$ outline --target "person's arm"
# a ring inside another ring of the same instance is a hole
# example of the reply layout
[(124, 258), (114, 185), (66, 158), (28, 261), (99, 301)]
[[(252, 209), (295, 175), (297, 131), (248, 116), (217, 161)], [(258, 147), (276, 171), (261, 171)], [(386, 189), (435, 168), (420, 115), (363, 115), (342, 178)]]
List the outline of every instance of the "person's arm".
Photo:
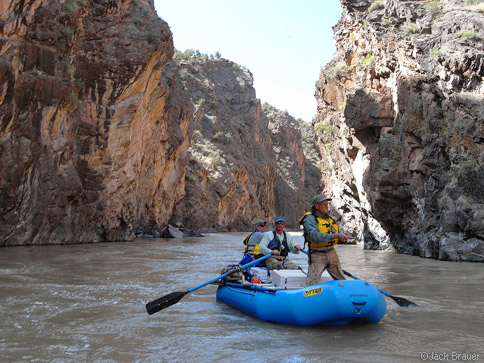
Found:
[(259, 249), (260, 253), (264, 255), (271, 254), (272, 252), (268, 247), (269, 244), (271, 240), (270, 237), (271, 234), (272, 236), (272, 232), (266, 232), (262, 238), (259, 245)]
[(251, 235), (251, 236), (248, 241), (248, 244), (253, 245), (260, 243), (264, 235), (261, 231), (257, 230)]
[(286, 234), (288, 241), (288, 245), (291, 253), (298, 254), (301, 248), (299, 245), (295, 245), (294, 242), (292, 235), (286, 232)]

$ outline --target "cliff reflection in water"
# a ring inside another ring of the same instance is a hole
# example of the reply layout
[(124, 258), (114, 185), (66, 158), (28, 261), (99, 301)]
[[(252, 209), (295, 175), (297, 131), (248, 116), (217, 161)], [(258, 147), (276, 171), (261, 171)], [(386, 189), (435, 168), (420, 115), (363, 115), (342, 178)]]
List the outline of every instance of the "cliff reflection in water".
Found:
[[(419, 361), (423, 352), (458, 353), (482, 353), (484, 296), (484, 268), (483, 264), (442, 262), (388, 252), (367, 251), (355, 246), (338, 246), (338, 252), (344, 268), (358, 277), (372, 281), (378, 288), (418, 303), (419, 307), (403, 308), (387, 298), (388, 312), (380, 323), (337, 327), (320, 326), (305, 328), (280, 325), (258, 321), (214, 300), (216, 286), (209, 285), (188, 295), (176, 304), (151, 316), (146, 315), (144, 304), (170, 292), (186, 290), (219, 275), (225, 265), (237, 262), (241, 258), (243, 233), (210, 234), (203, 238), (137, 240), (132, 243), (111, 243), (58, 246), (16, 247), (0, 249), (0, 305), (2, 321), (0, 347), (4, 361), (109, 361), (124, 362), (195, 361), (199, 362), (218, 361), (316, 361), (402, 362)], [(305, 256), (292, 255), (291, 259), (302, 264), (306, 262)]]

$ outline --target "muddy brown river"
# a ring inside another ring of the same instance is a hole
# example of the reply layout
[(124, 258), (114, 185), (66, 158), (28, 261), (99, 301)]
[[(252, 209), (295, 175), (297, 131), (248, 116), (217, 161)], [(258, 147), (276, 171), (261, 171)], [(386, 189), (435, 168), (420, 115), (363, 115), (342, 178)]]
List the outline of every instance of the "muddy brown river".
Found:
[[(146, 312), (144, 304), (171, 292), (184, 291), (220, 275), (222, 267), (240, 261), (245, 233), (226, 234), (209, 234), (202, 238), (170, 239), (140, 239), (130, 243), (111, 243), (56, 246), (37, 246), (0, 248), (0, 362), (325, 362), (365, 362), (484, 361), (484, 264), (434, 261), (391, 252), (367, 251), (355, 246), (336, 246), (343, 268), (356, 276), (374, 283), (379, 288), (396, 296), (402, 296), (416, 303), (417, 307), (401, 307), (387, 297), (387, 314), (379, 323), (339, 326), (294, 327), (259, 321), (215, 300), (216, 286), (210, 285), (188, 294), (177, 304), (150, 316)], [(300, 265), (307, 262), (306, 255), (289, 256)], [(297, 240), (301, 233), (293, 233)]]

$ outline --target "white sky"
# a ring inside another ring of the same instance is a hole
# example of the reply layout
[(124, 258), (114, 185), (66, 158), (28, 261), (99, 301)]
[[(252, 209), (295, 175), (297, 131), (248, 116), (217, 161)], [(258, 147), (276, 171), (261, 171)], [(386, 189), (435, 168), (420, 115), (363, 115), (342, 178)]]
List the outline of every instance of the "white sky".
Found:
[(182, 51), (189, 49), (198, 50), (202, 53), (214, 54), (218, 51), (223, 57), (249, 69), (254, 77), (254, 87), (258, 98), (284, 111), (286, 110), (294, 117), (310, 122), (316, 113), (315, 84), (319, 76), (320, 69), (334, 57), (335, 46), (332, 28), (341, 16), (340, 0), (154, 0), (155, 8), (159, 17), (168, 23), (173, 34), (175, 49)]

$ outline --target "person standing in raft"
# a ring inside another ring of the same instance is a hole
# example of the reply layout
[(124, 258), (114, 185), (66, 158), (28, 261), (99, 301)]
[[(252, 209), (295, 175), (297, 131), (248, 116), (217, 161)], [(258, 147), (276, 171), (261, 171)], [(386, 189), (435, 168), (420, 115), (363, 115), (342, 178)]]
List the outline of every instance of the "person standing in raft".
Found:
[(301, 246), (294, 244), (292, 236), (284, 231), (285, 225), (285, 218), (282, 216), (278, 216), (275, 220), (275, 230), (266, 232), (260, 243), (259, 248), (260, 253), (264, 255), (272, 254), (273, 255), (266, 260), (266, 267), (271, 270), (278, 269), (298, 269), (298, 265), (291, 261), (287, 257), (289, 252), (297, 254), (301, 250)]
[(311, 212), (306, 213), (299, 222), (304, 228), (304, 237), (309, 246), (308, 256), (309, 262), (308, 274), (305, 285), (310, 286), (319, 283), (322, 274), (327, 268), (330, 275), (336, 280), (344, 280), (345, 278), (336, 252), (334, 246), (339, 241), (345, 242), (349, 237), (349, 233), (339, 233), (337, 224), (332, 217), (328, 215), (329, 202), (333, 199), (321, 195), (317, 195), (313, 198)]

